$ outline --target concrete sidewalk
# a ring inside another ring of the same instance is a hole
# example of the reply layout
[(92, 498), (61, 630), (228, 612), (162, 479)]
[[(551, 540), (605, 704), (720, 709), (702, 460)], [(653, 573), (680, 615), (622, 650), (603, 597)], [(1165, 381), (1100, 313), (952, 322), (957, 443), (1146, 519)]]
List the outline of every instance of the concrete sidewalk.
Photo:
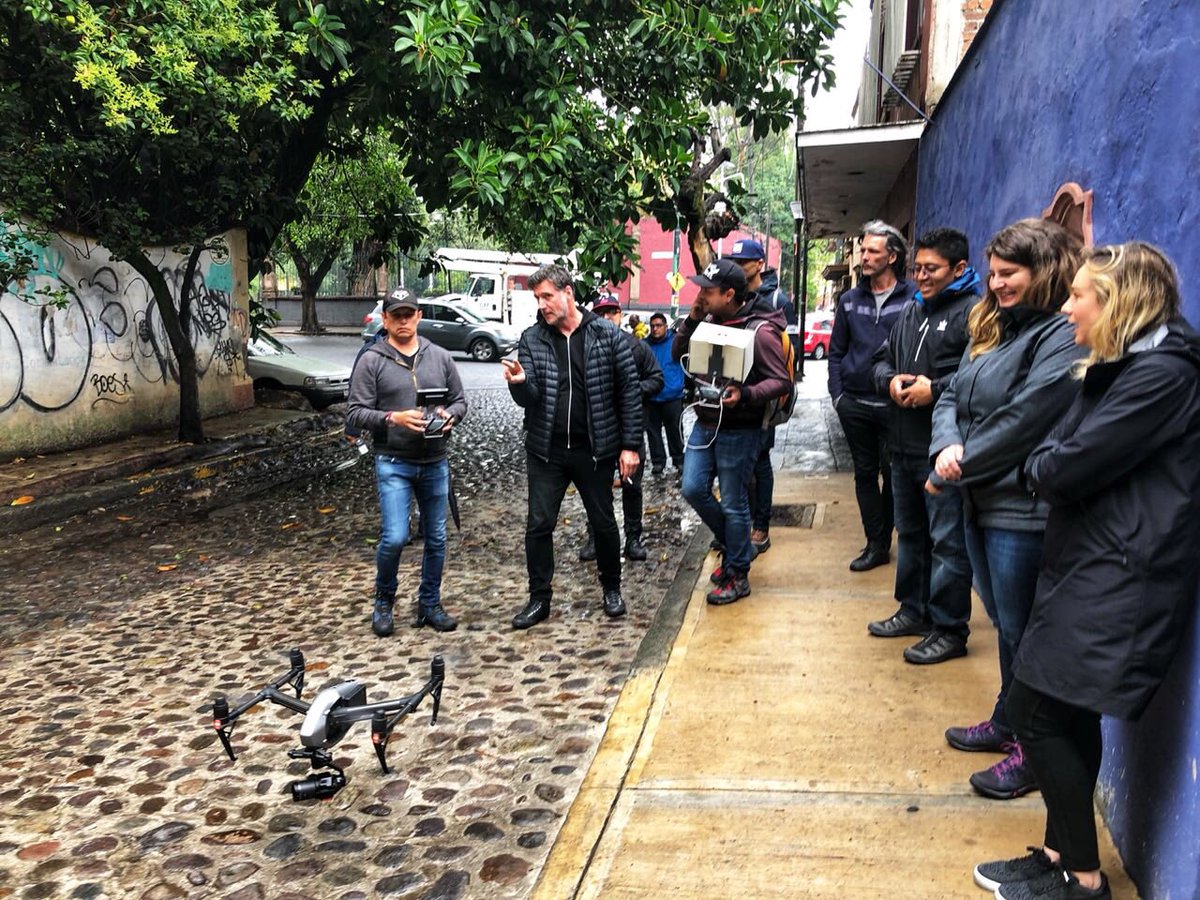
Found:
[[(863, 542), (850, 474), (808, 475), (786, 471), (777, 475), (775, 504), (814, 504), (813, 528), (772, 527), (773, 547), (754, 564), (751, 597), (727, 607), (710, 607), (703, 601), (715, 555), (708, 555), (665, 665), (637, 670), (627, 683), (597, 754), (533, 895), (539, 899), (666, 897), (985, 898), (972, 881), (972, 867), (982, 860), (1023, 855), (1026, 845), (1040, 843), (1045, 811), (1039, 793), (1004, 803), (975, 796), (966, 778), (999, 756), (956, 752), (942, 738), (947, 725), (978, 722), (990, 710), (997, 685), (996, 635), (977, 603), (969, 656), (930, 668), (907, 665), (899, 655), (909, 639), (885, 640), (867, 636), (866, 622), (892, 614), (892, 566), (855, 576), (845, 566)], [(1116, 898), (1137, 896), (1103, 827), (1101, 856)]]

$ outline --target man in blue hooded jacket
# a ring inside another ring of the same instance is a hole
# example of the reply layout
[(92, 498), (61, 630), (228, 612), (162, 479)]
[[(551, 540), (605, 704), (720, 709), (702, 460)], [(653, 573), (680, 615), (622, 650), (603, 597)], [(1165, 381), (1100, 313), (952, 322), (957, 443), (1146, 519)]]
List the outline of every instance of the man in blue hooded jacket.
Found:
[(877, 392), (889, 398), (888, 420), (892, 486), (898, 546), (895, 591), (900, 607), (890, 618), (869, 623), (868, 631), (876, 637), (921, 636), (921, 641), (903, 651), (904, 660), (914, 664), (939, 663), (965, 654), (969, 630), (972, 572), (966, 549), (961, 491), (949, 487), (934, 495), (923, 490), (931, 469), (929, 454), (933, 406), (956, 373), (968, 342), (967, 322), (971, 309), (979, 298), (980, 277), (969, 264), (967, 236), (954, 229), (936, 228), (918, 238), (912, 271), (919, 291), (898, 318), (888, 338), (874, 357), (873, 377)]
[[(684, 452), (681, 421), (684, 373), (680, 364), (670, 356), (675, 331), (668, 328), (667, 318), (661, 313), (654, 313), (649, 320), (650, 334), (645, 342), (652, 352), (663, 373), (664, 383), (661, 390), (644, 402), (645, 426), (653, 475), (661, 475), (664, 471), (668, 452), (676, 472), (682, 472)], [(666, 436), (665, 449), (662, 435), (665, 429)]]

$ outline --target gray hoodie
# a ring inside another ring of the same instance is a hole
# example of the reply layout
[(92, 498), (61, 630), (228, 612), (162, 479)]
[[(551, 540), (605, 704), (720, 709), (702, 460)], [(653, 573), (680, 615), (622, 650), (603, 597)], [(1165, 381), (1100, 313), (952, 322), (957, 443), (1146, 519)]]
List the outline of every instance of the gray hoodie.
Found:
[(349, 426), (372, 431), (376, 450), (412, 462), (430, 462), (443, 459), (447, 455), (448, 435), (425, 437), (406, 428), (386, 425), (388, 412), (417, 408), (417, 390), (444, 390), (446, 398), (439, 403), (458, 423), (467, 413), (467, 404), (458, 371), (449, 352), (433, 344), (425, 337), (418, 337), (418, 347), (411, 369), (396, 349), (386, 340), (377, 341), (366, 350), (354, 369), (350, 386), (346, 421)]

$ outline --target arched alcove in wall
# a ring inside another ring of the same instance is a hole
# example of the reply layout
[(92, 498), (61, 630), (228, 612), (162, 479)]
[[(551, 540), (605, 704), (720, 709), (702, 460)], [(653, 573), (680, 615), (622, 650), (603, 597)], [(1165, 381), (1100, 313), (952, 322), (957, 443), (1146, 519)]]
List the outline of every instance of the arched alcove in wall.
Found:
[(1093, 192), (1082, 188), (1079, 184), (1072, 182), (1064, 183), (1057, 191), (1051, 203), (1042, 213), (1042, 218), (1056, 221), (1081, 238), (1085, 246), (1092, 246), (1093, 240)]

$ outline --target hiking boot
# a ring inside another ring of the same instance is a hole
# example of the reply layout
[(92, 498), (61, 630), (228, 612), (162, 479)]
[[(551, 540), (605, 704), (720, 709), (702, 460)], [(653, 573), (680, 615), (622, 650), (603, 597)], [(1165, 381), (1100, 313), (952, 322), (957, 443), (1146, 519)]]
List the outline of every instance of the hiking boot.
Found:
[(996, 889), (994, 896), (998, 900), (1111, 900), (1111, 893), (1106, 876), (1102, 872), (1100, 887), (1092, 889), (1084, 887), (1072, 874), (1056, 866), (1051, 875), (1028, 881), (1006, 883)]
[(729, 604), (749, 595), (751, 591), (746, 573), (730, 569), (723, 575), (719, 584), (706, 595), (707, 602), (712, 605), (724, 605)]
[(956, 632), (945, 631), (935, 627), (928, 635), (919, 642), (903, 651), (903, 658), (910, 663), (920, 665), (935, 664), (967, 655), (967, 638)]
[(770, 548), (771, 544), (770, 538), (767, 529), (752, 529), (750, 539), (752, 545), (758, 554), (764, 553)]
[(605, 589), (603, 593), (603, 599), (602, 603), (604, 612), (608, 617), (613, 618), (619, 617), (626, 614), (626, 607), (619, 589)]
[[(711, 549), (715, 549), (722, 554), (722, 562), (717, 565), (710, 574), (710, 582), (716, 585), (720, 585), (724, 578), (724, 556), (725, 552), (723, 546), (718, 545), (715, 540), (710, 546)], [(757, 558), (759, 552), (752, 543), (751, 546), (751, 554), (750, 558), (752, 563)]]
[(990, 719), (968, 727), (952, 727), (946, 730), (945, 735), (947, 742), (956, 749), (969, 752), (996, 752), (1007, 753), (1011, 752), (1015, 739), (1012, 734), (999, 728)]
[(454, 631), (457, 627), (457, 621), (445, 611), (440, 603), (432, 606), (418, 606), (417, 616), (414, 625), (420, 627), (427, 625), (439, 632), (447, 632)]
[(1051, 875), (1059, 874), (1058, 867), (1050, 859), (1042, 848), (1030, 846), (1026, 848), (1031, 851), (1027, 856), (1005, 860), (1000, 860), (981, 863), (974, 868), (974, 883), (986, 890), (994, 891), (1002, 885), (1015, 882), (1029, 881)]
[(372, 629), (377, 636), (384, 637), (392, 635), (394, 631), (394, 618), (393, 614), (394, 598), (380, 595), (375, 599), (372, 617)]
[(580, 548), (578, 552), (578, 557), (580, 561), (594, 561), (597, 557), (594, 538), (589, 535), (586, 541)]
[(635, 536), (628, 539), (625, 544), (624, 555), (627, 560), (638, 561), (645, 561), (648, 557), (648, 552), (646, 548), (642, 543), (639, 537)]
[(897, 612), (887, 619), (869, 623), (867, 627), (869, 633), (874, 636), (887, 638), (894, 637), (919, 635), (925, 637), (929, 632), (931, 627), (928, 622), (914, 614), (902, 606)]
[(868, 544), (858, 556), (848, 565), (851, 572), (864, 572), (888, 564), (890, 560), (890, 548), (883, 545)]
[(972, 787), (981, 794), (989, 798), (1003, 800), (1014, 799), (1037, 789), (1036, 779), (1032, 770), (1025, 758), (1019, 741), (1015, 741), (1008, 757), (991, 767), (971, 775), (969, 781)]
[(550, 614), (550, 600), (538, 600), (530, 599), (524, 608), (513, 618), (512, 623), (513, 628), (519, 630), (527, 629), (547, 619)]

